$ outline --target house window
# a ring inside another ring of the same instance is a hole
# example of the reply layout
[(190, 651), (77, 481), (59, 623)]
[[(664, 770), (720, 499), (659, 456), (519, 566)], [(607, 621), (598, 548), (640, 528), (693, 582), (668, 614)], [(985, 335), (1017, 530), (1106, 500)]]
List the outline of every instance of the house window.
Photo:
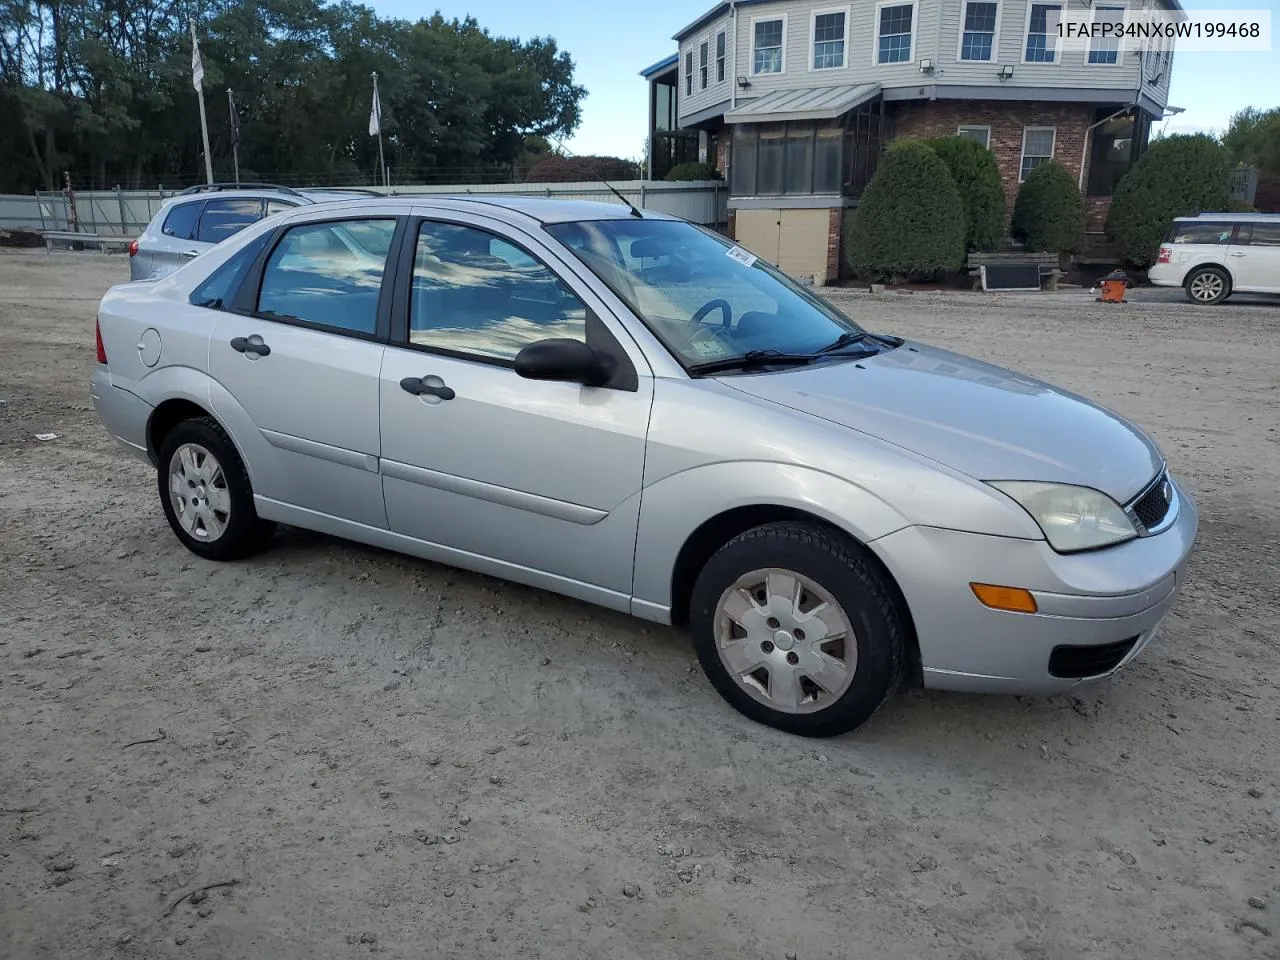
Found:
[(839, 121), (791, 121), (773, 124), (734, 124), (730, 170), (731, 196), (837, 196), (851, 189), (856, 192), (864, 188), (875, 168), (887, 134), (881, 104), (868, 104)]
[(993, 61), (999, 6), (997, 2), (971, 0), (966, 4), (959, 59), (971, 61)]
[(1033, 3), (1030, 5), (1024, 61), (1034, 63), (1038, 62), (1055, 63), (1059, 39), (1058, 34), (1062, 8), (1060, 4)]
[[(1119, 35), (1108, 36), (1100, 34), (1090, 37), (1087, 58), (1089, 64), (1115, 65), (1119, 63), (1121, 39)], [(1104, 24), (1122, 25), (1126, 8), (1122, 6), (1097, 6), (1094, 13), (1094, 23), (1101, 25), (1097, 28), (1100, 32)]]
[(753, 74), (783, 73), (783, 53), (784, 19), (770, 19), (753, 22)]
[(978, 143), (983, 147), (989, 149), (990, 131), (990, 127), (982, 125), (960, 125), (957, 129), (957, 136), (968, 138), (973, 140)]
[(1053, 158), (1056, 136), (1056, 127), (1025, 127), (1020, 167), (1020, 183), (1036, 166), (1049, 161)]
[(882, 64), (911, 61), (914, 17), (914, 2), (909, 4), (878, 5), (878, 29), (877, 62)]
[(842, 11), (814, 12), (812, 25), (813, 47), (813, 58), (812, 69), (819, 70), (840, 68), (845, 65), (845, 52), (847, 37), (847, 11)]
[(726, 33), (722, 31), (717, 34), (716, 41), (716, 75), (717, 83), (724, 81), (726, 77)]
[(691, 97), (693, 90), (693, 52), (687, 52), (685, 60), (685, 79), (686, 95)]
[(700, 45), (699, 52), (699, 75), (700, 89), (706, 89), (708, 85), (709, 74), (708, 71), (708, 53), (709, 45), (707, 41), (703, 41)]

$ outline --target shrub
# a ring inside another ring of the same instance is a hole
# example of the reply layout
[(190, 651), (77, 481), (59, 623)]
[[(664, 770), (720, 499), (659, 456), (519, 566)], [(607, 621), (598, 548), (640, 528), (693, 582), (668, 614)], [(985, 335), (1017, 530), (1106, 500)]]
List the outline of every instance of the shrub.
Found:
[(965, 225), (962, 199), (944, 161), (922, 141), (903, 140), (889, 146), (852, 216), (847, 218), (843, 245), (846, 261), (854, 274), (869, 280), (926, 279), (959, 269), (965, 257)]
[(1106, 225), (1107, 237), (1116, 243), (1128, 263), (1141, 268), (1154, 263), (1161, 241), (1174, 217), (1226, 211), (1231, 202), (1227, 153), (1222, 146), (1208, 135), (1171, 135), (1153, 142), (1143, 157), (1120, 180), (1114, 193)]
[(1015, 239), (1021, 240), (1029, 250), (1071, 254), (1083, 249), (1085, 241), (1085, 218), (1083, 200), (1076, 182), (1064, 166), (1054, 160), (1040, 164), (1031, 171), (1021, 185), (1016, 198), (1011, 221), (1011, 232)]
[(664, 181), (705, 181), (722, 179), (721, 175), (712, 163), (687, 162), (673, 166), (664, 177)]
[(568, 182), (635, 179), (639, 173), (636, 163), (621, 158), (602, 156), (568, 157), (560, 155), (551, 155), (531, 168), (526, 176), (526, 182)]
[(956, 136), (947, 136), (928, 141), (929, 145), (947, 165), (959, 191), (965, 212), (966, 228), (966, 250), (991, 251), (1001, 244), (1004, 234), (1005, 196), (998, 166), (993, 153), (971, 138)]

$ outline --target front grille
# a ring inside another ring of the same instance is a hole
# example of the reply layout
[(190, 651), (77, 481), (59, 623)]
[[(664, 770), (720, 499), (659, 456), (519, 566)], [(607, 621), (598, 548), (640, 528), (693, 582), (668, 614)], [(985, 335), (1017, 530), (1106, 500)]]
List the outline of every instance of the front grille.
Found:
[(1130, 638), (1108, 644), (1092, 646), (1062, 645), (1053, 648), (1049, 661), (1049, 672), (1053, 677), (1067, 679), (1077, 679), (1105, 674), (1115, 669), (1140, 639), (1140, 634)]
[(1171, 506), (1172, 496), (1172, 489), (1166, 475), (1162, 472), (1148, 490), (1139, 497), (1132, 505), (1132, 512), (1147, 531), (1159, 526), (1166, 517)]

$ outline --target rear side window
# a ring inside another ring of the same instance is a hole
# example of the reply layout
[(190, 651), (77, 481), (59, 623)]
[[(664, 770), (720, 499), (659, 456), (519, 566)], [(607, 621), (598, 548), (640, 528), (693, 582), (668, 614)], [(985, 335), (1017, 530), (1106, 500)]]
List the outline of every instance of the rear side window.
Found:
[(1228, 244), (1231, 240), (1234, 224), (1229, 222), (1187, 222), (1174, 222), (1167, 242), (1178, 244)]
[(203, 202), (189, 202), (175, 205), (168, 213), (162, 227), (162, 231), (165, 235), (185, 240), (192, 238), (203, 206)]
[(266, 199), (266, 216), (270, 216), (277, 213), (295, 208), (297, 204), (272, 198)]
[(256, 312), (265, 319), (281, 320), (369, 335), (376, 332), (377, 308), (388, 251), (397, 224), (394, 218), (302, 224), (288, 230), (272, 252), (264, 268)]
[(270, 230), (262, 235), (252, 240), (215, 270), (189, 297), (189, 301), (192, 305), (213, 309), (222, 309), (230, 302), (246, 273), (273, 235)]
[(256, 198), (229, 198), (208, 201), (200, 218), (196, 239), (201, 242), (216, 244), (260, 219), (262, 214), (262, 202)]

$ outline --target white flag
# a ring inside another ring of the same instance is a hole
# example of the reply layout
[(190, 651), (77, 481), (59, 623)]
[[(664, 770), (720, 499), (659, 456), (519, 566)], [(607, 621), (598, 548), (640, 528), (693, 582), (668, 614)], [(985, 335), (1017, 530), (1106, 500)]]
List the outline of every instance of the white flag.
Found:
[(374, 136), (380, 134), (380, 122), (381, 114), (378, 90), (375, 84), (369, 124), (369, 135)]
[(202, 82), (204, 75), (204, 70), (196, 38), (194, 22), (191, 25), (192, 41), (193, 45), (192, 60), (193, 85), (196, 90), (202, 92)]

